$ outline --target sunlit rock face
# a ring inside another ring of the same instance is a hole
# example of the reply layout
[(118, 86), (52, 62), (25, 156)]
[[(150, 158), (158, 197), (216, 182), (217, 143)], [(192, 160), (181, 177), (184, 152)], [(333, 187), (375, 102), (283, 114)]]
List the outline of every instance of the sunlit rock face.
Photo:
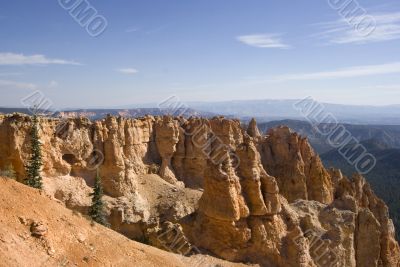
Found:
[(323, 166), (319, 156), (315, 154), (308, 141), (297, 134), (292, 132), (289, 128), (283, 126), (270, 130), (262, 141), (260, 151), (263, 164), (266, 171), (277, 178), (281, 194), (290, 202), (300, 199), (314, 200), (323, 203), (327, 204), (333, 201), (333, 189), (332, 180), (329, 174)]
[[(134, 119), (109, 116), (101, 120), (93, 121), (83, 118), (61, 120), (39, 117), (40, 139), (42, 144), (44, 187), (45, 192), (65, 203), (67, 207), (85, 213), (90, 203), (90, 192), (97, 172), (101, 175), (111, 227), (131, 238), (145, 240), (156, 246), (163, 248), (158, 237), (166, 225), (175, 225), (181, 230), (185, 240), (200, 251), (232, 261), (257, 263), (263, 266), (347, 266), (351, 267), (378, 266), (400, 267), (399, 245), (394, 237), (394, 228), (386, 204), (377, 198), (363, 177), (356, 175), (350, 179), (341, 174), (339, 170), (326, 170), (306, 139), (283, 126), (270, 130), (266, 135), (260, 134), (255, 119), (244, 129), (239, 121), (218, 117), (212, 119), (150, 116)], [(20, 182), (25, 178), (25, 169), (30, 153), (30, 129), (33, 122), (28, 115), (0, 115), (0, 170), (12, 164)]]

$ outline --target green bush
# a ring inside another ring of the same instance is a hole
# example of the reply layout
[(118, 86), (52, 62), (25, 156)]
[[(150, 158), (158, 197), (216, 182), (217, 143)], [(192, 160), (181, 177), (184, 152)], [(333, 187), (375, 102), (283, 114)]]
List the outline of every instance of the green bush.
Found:
[(149, 166), (148, 167), (148, 174), (158, 174), (159, 172), (160, 166), (154, 163)]
[(31, 137), (31, 149), (32, 153), (27, 168), (27, 173), (28, 177), (26, 178), (25, 183), (29, 186), (34, 187), (32, 188), (42, 189), (42, 185), (41, 168), (43, 164), (42, 161), (41, 143), (39, 137), (39, 131), (38, 120), (36, 115), (34, 115), (32, 120)]
[(5, 177), (16, 180), (16, 173), (12, 164), (10, 164), (4, 169), (0, 170), (0, 175), (1, 177)]
[(89, 210), (89, 215), (92, 219), (94, 221), (98, 223), (107, 227), (109, 227), (109, 224), (106, 217), (104, 203), (102, 199), (103, 195), (103, 190), (101, 180), (101, 178), (98, 171), (97, 172), (93, 193), (89, 194), (92, 196), (92, 203)]

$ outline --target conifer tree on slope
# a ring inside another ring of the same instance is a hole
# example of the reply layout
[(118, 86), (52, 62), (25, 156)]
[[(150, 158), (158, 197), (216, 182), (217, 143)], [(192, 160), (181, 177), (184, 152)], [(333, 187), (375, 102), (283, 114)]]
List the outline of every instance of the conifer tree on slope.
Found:
[(33, 116), (32, 123), (33, 123), (30, 135), (31, 137), (31, 157), (28, 164), (27, 169), (27, 178), (24, 182), (29, 186), (39, 189), (42, 189), (42, 185), (41, 168), (43, 164), (42, 162), (41, 145), (39, 138), (39, 129), (37, 116), (35, 113)]
[(92, 219), (96, 222), (100, 224), (108, 227), (109, 225), (107, 221), (106, 216), (104, 209), (104, 202), (102, 201), (103, 193), (103, 189), (101, 183), (101, 178), (97, 169), (97, 173), (95, 181), (94, 189), (93, 193), (89, 194), (92, 196), (92, 204), (89, 210), (89, 214)]

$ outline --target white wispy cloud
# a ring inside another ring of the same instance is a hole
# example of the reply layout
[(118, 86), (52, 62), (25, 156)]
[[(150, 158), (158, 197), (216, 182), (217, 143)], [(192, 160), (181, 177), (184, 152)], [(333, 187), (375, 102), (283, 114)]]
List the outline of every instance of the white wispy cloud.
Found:
[(393, 74), (400, 73), (400, 62), (396, 62), (392, 63), (389, 63), (377, 65), (370, 65), (356, 66), (338, 69), (329, 71), (306, 73), (290, 74), (280, 75), (273, 77), (270, 81), (277, 82), (299, 80), (316, 80), (331, 79), (350, 78), (367, 76), (378, 75)]
[(386, 85), (374, 85), (361, 87), (361, 89), (365, 89), (382, 90), (391, 90), (398, 91), (400, 88), (400, 84), (390, 84)]
[(59, 86), (59, 83), (57, 81), (53, 80), (49, 82), (48, 87), (49, 88), (55, 88)]
[[(277, 85), (277, 83), (281, 83), (293, 81), (303, 81), (324, 80), (328, 80), (350, 78), (379, 75), (394, 74), (400, 73), (400, 62), (391, 63), (376, 65), (371, 65), (357, 66), (335, 69), (336, 70), (317, 72), (299, 73), (283, 74), (272, 76), (246, 76), (233, 82), (223, 83), (198, 84), (195, 88), (200, 89), (209, 89), (213, 88), (217, 89), (224, 88), (230, 88), (245, 87), (250, 88), (254, 86), (265, 85)], [(392, 85), (388, 86), (373, 87), (378, 89), (400, 89), (400, 85)], [(367, 89), (366, 87), (359, 89)]]
[(3, 89), (30, 89), (32, 90), (37, 89), (37, 85), (36, 85), (32, 83), (27, 83), (15, 81), (9, 80), (0, 80), (0, 88)]
[(66, 60), (62, 59), (57, 59), (47, 58), (46, 56), (38, 54), (34, 55), (28, 55), (12, 53), (0, 53), (0, 65), (47, 65), (51, 64), (70, 65), (81, 65), (80, 63), (73, 61)]
[(22, 74), (23, 73), (15, 72), (6, 72), (4, 73), (0, 73), (0, 76), (4, 77), (5, 76), (18, 76)]
[(127, 33), (130, 33), (139, 31), (139, 28), (135, 27), (130, 27), (132, 28), (128, 28), (124, 31)]
[(168, 28), (173, 24), (171, 23), (166, 23), (168, 24), (164, 24), (153, 28), (133, 27), (130, 27), (126, 29), (125, 30), (126, 33), (131, 33), (140, 32), (140, 33), (148, 35), (160, 32)]
[(250, 35), (245, 35), (237, 36), (236, 39), (241, 42), (247, 45), (259, 48), (276, 48), (287, 49), (291, 47), (283, 42), (281, 38), (281, 34), (252, 34)]
[(358, 44), (363, 44), (373, 42), (380, 42), (400, 39), (400, 12), (393, 12), (391, 13), (383, 13), (369, 14), (365, 16), (357, 16), (347, 19), (341, 19), (336, 21), (316, 24), (323, 30), (314, 36), (327, 40), (330, 44), (347, 44), (351, 43)]
[(117, 71), (124, 74), (134, 75), (134, 74), (138, 73), (138, 70), (133, 68), (122, 68), (115, 70)]

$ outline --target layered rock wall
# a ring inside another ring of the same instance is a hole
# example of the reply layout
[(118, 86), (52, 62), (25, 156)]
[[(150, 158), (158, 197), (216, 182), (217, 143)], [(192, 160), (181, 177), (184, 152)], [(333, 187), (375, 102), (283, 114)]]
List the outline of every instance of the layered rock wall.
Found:
[[(270, 130), (265, 136), (259, 133), (255, 120), (251, 121), (247, 129), (243, 129), (239, 121), (218, 117), (209, 120), (200, 118), (147, 117), (134, 119), (109, 116), (96, 122), (81, 118), (63, 120), (40, 117), (39, 122), (43, 154), (43, 173), (46, 192), (61, 200), (69, 207), (85, 213), (90, 202), (89, 193), (97, 170), (102, 177), (110, 221), (114, 229), (132, 238), (159, 231), (161, 224), (170, 222), (180, 226), (188, 242), (203, 251), (231, 261), (252, 262), (267, 266), (337, 266), (359, 267), (370, 266), (399, 267), (400, 263), (399, 245), (394, 238), (394, 228), (386, 204), (376, 197), (365, 179), (357, 175), (349, 179), (336, 170), (326, 170), (306, 140), (286, 127), (280, 127)], [(0, 115), (0, 170), (12, 164), (20, 182), (25, 178), (25, 169), (30, 153), (30, 140), (29, 133), (32, 122), (28, 115)], [(156, 203), (163, 198), (162, 194), (149, 199), (149, 191), (166, 192), (176, 192), (177, 200)], [(145, 186), (152, 181), (167, 191), (154, 190), (153, 184)], [(193, 202), (189, 206), (178, 201), (186, 198)], [(148, 240), (155, 240), (154, 235)]]

